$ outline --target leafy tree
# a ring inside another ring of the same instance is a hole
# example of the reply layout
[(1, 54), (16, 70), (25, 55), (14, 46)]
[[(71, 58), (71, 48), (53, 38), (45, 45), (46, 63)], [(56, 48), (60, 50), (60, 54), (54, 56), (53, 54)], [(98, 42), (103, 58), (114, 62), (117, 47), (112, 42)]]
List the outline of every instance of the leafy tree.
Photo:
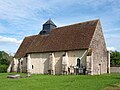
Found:
[(10, 55), (3, 51), (0, 51), (0, 72), (2, 72), (2, 73), (7, 71), (7, 69), (12, 59), (12, 57), (10, 56), (8, 56)]
[(112, 51), (110, 54), (110, 59), (111, 65), (120, 65), (120, 52), (116, 51)]

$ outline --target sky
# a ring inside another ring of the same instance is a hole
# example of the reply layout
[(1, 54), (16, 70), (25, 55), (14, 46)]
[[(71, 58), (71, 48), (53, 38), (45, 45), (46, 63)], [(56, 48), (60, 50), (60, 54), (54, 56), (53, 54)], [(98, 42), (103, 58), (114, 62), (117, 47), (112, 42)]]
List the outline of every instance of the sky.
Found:
[(106, 43), (107, 49), (110, 50), (115, 50), (120, 51), (120, 0), (0, 0), (0, 51), (6, 51), (6, 52), (14, 54), (17, 50), (25, 36), (28, 36), (37, 34), (42, 30), (42, 26), (50, 17), (54, 23), (59, 27), (72, 24), (90, 20), (99, 19), (100, 19), (104, 36)]

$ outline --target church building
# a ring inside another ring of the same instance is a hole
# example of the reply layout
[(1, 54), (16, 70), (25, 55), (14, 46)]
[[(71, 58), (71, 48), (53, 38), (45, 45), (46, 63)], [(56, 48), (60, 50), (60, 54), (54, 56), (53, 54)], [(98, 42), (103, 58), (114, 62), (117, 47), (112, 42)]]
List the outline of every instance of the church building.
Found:
[(85, 74), (94, 75), (108, 73), (110, 72), (110, 64), (109, 55), (107, 51), (105, 41), (102, 30), (101, 24), (100, 23), (100, 19), (83, 22), (78, 23), (61, 27), (57, 27), (53, 22), (53, 21), (49, 19), (48, 21), (43, 24), (43, 27), (39, 34), (25, 37), (23, 41), (17, 51), (14, 57), (14, 59), (11, 63), (8, 69), (8, 72), (24, 72), (34, 74), (51, 74), (55, 75), (62, 74)]

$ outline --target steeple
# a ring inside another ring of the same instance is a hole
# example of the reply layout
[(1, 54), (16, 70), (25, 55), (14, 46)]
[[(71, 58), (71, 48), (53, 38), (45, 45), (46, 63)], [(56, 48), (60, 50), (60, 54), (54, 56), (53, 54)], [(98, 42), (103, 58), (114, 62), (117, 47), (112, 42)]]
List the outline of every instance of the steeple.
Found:
[(53, 22), (50, 18), (48, 21), (43, 24), (43, 28), (42, 31), (41, 30), (39, 34), (42, 35), (48, 34), (52, 31), (51, 30), (57, 27)]

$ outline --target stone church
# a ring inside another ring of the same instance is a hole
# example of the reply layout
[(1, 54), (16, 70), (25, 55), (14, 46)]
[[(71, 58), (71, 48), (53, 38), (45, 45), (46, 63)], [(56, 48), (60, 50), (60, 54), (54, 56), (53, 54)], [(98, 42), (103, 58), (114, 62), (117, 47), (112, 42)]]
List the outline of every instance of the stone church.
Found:
[(25, 37), (23, 41), (17, 51), (14, 57), (14, 59), (11, 63), (8, 69), (8, 72), (24, 72), (34, 74), (54, 74), (52, 75), (61, 74), (84, 74), (95, 75), (99, 74), (108, 73), (110, 72), (110, 63), (109, 56), (107, 51), (105, 42), (100, 21), (100, 19), (83, 22), (78, 23), (61, 27), (57, 27), (53, 22), (53, 21), (49, 19), (48, 21), (43, 24), (43, 27), (39, 34)]

